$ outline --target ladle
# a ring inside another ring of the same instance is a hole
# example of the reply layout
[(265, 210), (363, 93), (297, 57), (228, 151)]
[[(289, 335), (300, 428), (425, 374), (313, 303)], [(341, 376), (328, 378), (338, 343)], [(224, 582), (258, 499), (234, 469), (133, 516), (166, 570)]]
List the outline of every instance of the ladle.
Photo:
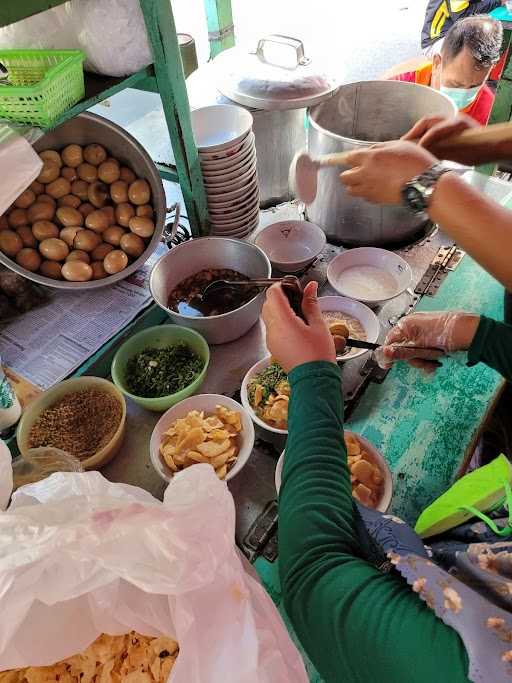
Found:
[[(438, 158), (468, 165), (477, 165), (508, 160), (512, 160), (512, 123), (502, 123), (468, 129), (458, 134), (439, 141), (428, 147), (429, 151)], [(307, 204), (311, 204), (315, 199), (317, 192), (317, 174), (320, 169), (331, 167), (343, 167), (347, 165), (347, 157), (352, 152), (343, 152), (312, 158), (305, 150), (296, 154), (290, 166), (290, 183), (295, 189), (297, 197)]]
[(232, 295), (233, 290), (244, 288), (266, 288), (276, 283), (280, 283), (282, 287), (283, 291), (286, 295), (290, 304), (296, 315), (303, 319), (302, 306), (302, 288), (298, 278), (292, 275), (288, 275), (282, 278), (263, 278), (239, 281), (217, 280), (209, 284), (203, 291), (201, 295), (202, 300), (213, 306), (221, 304), (226, 296)]

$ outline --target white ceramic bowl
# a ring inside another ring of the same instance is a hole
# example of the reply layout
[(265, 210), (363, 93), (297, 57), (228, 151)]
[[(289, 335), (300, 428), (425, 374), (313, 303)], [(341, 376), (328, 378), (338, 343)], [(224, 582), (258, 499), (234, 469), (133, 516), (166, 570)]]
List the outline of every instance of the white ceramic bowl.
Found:
[(222, 209), (228, 210), (237, 207), (242, 204), (245, 204), (253, 198), (257, 193), (259, 197), (259, 187), (257, 178), (254, 178), (251, 184), (245, 188), (246, 191), (240, 195), (226, 199), (221, 201), (208, 197), (208, 210), (213, 209), (219, 211)]
[(257, 237), (255, 242), (267, 255), (273, 265), (282, 272), (289, 273), (297, 272), (313, 262), (323, 249), (326, 242), (326, 235), (320, 227), (313, 223), (305, 221), (291, 220), (277, 222), (266, 227)]
[(214, 233), (213, 234), (217, 236), (227, 237), (232, 238), (238, 238), (247, 236), (251, 232), (256, 229), (259, 223), (259, 215), (257, 215), (254, 220), (241, 227), (234, 230), (226, 230), (213, 226)]
[(234, 215), (240, 212), (253, 213), (255, 208), (259, 207), (259, 193), (258, 188), (251, 190), (248, 196), (240, 197), (237, 205), (229, 207), (221, 207), (213, 206), (208, 203), (208, 208), (210, 220), (223, 222), (232, 220), (238, 216)]
[(216, 212), (209, 210), (210, 219), (213, 221), (219, 220), (224, 222), (238, 219), (244, 216), (248, 216), (253, 214), (256, 208), (259, 208), (259, 203), (258, 198), (254, 197), (252, 200), (239, 208), (235, 210)]
[[(256, 176), (246, 186), (231, 193), (222, 196), (218, 195), (214, 197), (212, 196), (208, 196), (208, 209), (212, 208), (213, 209), (219, 211), (222, 209), (228, 209), (239, 206), (241, 204), (245, 204), (253, 198), (259, 191), (258, 179)], [(232, 194), (235, 195), (234, 197), (228, 196)]]
[[(327, 270), (328, 281), (334, 289), (342, 295), (358, 300), (373, 306), (379, 305), (403, 293), (412, 284), (412, 272), (406, 261), (392, 251), (373, 247), (362, 247), (347, 250), (335, 257), (330, 263)], [(374, 281), (372, 286), (367, 287), (363, 294), (355, 296), (353, 292), (344, 287), (343, 278), (343, 273), (350, 268), (359, 267), (364, 268), (368, 266), (377, 268), (383, 272), (383, 277), (389, 279), (389, 286), (386, 280), (385, 290)]]
[(253, 147), (243, 152), (243, 155), (232, 158), (232, 162), (227, 166), (220, 168), (214, 168), (208, 167), (203, 164), (201, 166), (203, 177), (215, 183), (217, 178), (221, 178), (233, 172), (242, 168), (247, 165), (251, 165), (256, 157), (255, 147)]
[(235, 206), (240, 203), (243, 202), (257, 190), (259, 191), (258, 177), (255, 174), (253, 179), (242, 187), (232, 191), (216, 195), (208, 195), (208, 205), (217, 208), (225, 208)]
[(270, 365), (271, 357), (267, 356), (253, 365), (246, 374), (242, 382), (241, 389), (241, 401), (244, 408), (249, 414), (254, 422), (263, 429), (275, 434), (284, 435), (288, 434), (288, 430), (278, 429), (268, 424), (258, 417), (249, 402), (247, 390), (250, 380), (257, 374)]
[[(370, 457), (371, 462), (378, 466), (384, 477), (384, 481), (383, 494), (376, 509), (381, 512), (386, 513), (389, 508), (392, 499), (393, 489), (392, 475), (386, 460), (377, 448), (362, 436), (348, 430), (344, 430), (346, 435), (356, 437)], [(278, 495), (281, 486), (283, 465), (284, 463), (285, 451), (283, 451), (277, 463), (275, 471), (275, 485)]]
[(244, 225), (253, 220), (259, 215), (259, 204), (255, 203), (254, 207), (250, 210), (248, 210), (246, 214), (238, 218), (230, 219), (216, 219), (210, 218), (210, 221), (213, 226), (223, 227), (229, 230), (230, 229), (240, 228)]
[[(349, 315), (357, 319), (361, 324), (365, 330), (367, 341), (372, 342), (377, 342), (380, 331), (380, 324), (378, 319), (374, 312), (367, 306), (356, 300), (334, 295), (321, 297), (318, 300), (321, 311), (335, 311)], [(351, 360), (367, 353), (367, 350), (353, 348), (349, 354), (339, 356), (337, 360), (346, 361)]]
[(206, 194), (209, 196), (216, 196), (223, 195), (228, 192), (233, 190), (250, 184), (256, 174), (257, 162), (255, 158), (248, 167), (230, 174), (222, 179), (222, 182), (209, 183), (207, 179), (204, 179)]
[[(221, 172), (233, 168), (238, 165), (251, 154), (255, 152), (254, 135), (251, 133), (237, 152), (229, 157), (212, 161), (204, 160), (200, 156), (200, 160), (202, 171), (210, 173)], [(245, 144), (248, 140), (250, 144)]]
[(150, 457), (152, 465), (161, 478), (168, 482), (172, 479), (173, 473), (160, 456), (159, 449), (164, 432), (168, 430), (174, 421), (185, 416), (192, 410), (204, 411), (206, 413), (214, 413), (216, 406), (221, 405), (241, 413), (242, 431), (239, 437), (240, 450), (236, 461), (224, 479), (229, 480), (236, 476), (245, 465), (251, 454), (255, 440), (254, 427), (249, 416), (239, 403), (226, 396), (214, 394), (203, 394), (189, 397), (169, 409), (158, 421), (152, 433), (150, 441)]
[(232, 147), (245, 138), (253, 126), (253, 117), (247, 110), (240, 106), (219, 104), (204, 107), (191, 111), (191, 119), (193, 132), (197, 147), (200, 151), (211, 152), (222, 150)]
[(248, 157), (237, 165), (231, 168), (225, 169), (219, 172), (214, 172), (214, 175), (203, 169), (203, 178), (206, 187), (215, 189), (219, 185), (224, 185), (229, 182), (246, 173), (251, 168), (255, 166), (256, 160), (256, 155), (253, 151)]
[(250, 132), (240, 141), (231, 146), (215, 152), (205, 152), (199, 151), (199, 159), (202, 165), (212, 168), (221, 168), (224, 163), (232, 164), (237, 157), (240, 158), (246, 154), (248, 149), (254, 146), (254, 133)]

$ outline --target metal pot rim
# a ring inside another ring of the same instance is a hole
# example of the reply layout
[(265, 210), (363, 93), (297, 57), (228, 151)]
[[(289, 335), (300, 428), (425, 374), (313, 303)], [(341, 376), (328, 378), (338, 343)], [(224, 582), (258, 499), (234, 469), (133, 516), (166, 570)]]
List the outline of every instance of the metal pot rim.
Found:
[[(380, 144), (379, 141), (362, 140), (341, 135), (324, 128), (313, 118), (314, 109), (325, 102), (322, 102), (317, 105), (308, 108), (308, 123), (319, 132), (324, 134), (336, 140), (349, 142), (355, 146), (365, 147)], [(366, 86), (372, 84), (386, 82), (397, 84), (402, 84), (397, 87), (407, 86), (406, 87), (412, 86), (418, 88), (427, 88), (433, 90), (428, 86), (420, 85), (420, 84), (397, 81), (389, 81), (378, 79), (367, 81), (357, 81), (353, 83), (347, 83), (340, 86), (331, 96), (339, 94), (345, 87), (362, 85), (360, 86)], [(438, 91), (435, 92), (449, 100), (448, 98)], [(454, 114), (456, 113), (454, 107)]]
[[(108, 277), (102, 279), (83, 282), (74, 282), (62, 280), (54, 280), (38, 273), (31, 272), (20, 266), (17, 262), (0, 252), (0, 263), (9, 269), (34, 282), (51, 288), (75, 292), (96, 289), (112, 285), (128, 277), (141, 268), (157, 248), (162, 236), (165, 222), (165, 194), (162, 182), (153, 160), (143, 146), (129, 133), (117, 124), (99, 115), (86, 111), (73, 118), (88, 121), (97, 122), (124, 139), (135, 148), (151, 170), (150, 174), (155, 182), (157, 192), (152, 186), (152, 201), (155, 212), (155, 230), (143, 253), (123, 270)], [(40, 146), (47, 133), (36, 141), (35, 146)], [(51, 135), (52, 130), (46, 132)]]
[(205, 240), (212, 240), (236, 243), (238, 245), (242, 243), (258, 251), (263, 257), (267, 265), (267, 277), (271, 277), (272, 268), (270, 260), (262, 249), (255, 244), (237, 239), (229, 238), (205, 236), (207, 237), (198, 238), (188, 241), (174, 247), (165, 254), (161, 256), (152, 268), (149, 280), (149, 287), (152, 298), (160, 308), (170, 314), (181, 318), (185, 320), (190, 320), (219, 321), (243, 310), (254, 302), (263, 292), (259, 292), (256, 296), (241, 306), (231, 311), (221, 314), (213, 316), (206, 316), (199, 318), (196, 316), (190, 316), (179, 313), (161, 304), (155, 295), (153, 285), (156, 269), (164, 259), (168, 258), (171, 253), (177, 253), (192, 244)]

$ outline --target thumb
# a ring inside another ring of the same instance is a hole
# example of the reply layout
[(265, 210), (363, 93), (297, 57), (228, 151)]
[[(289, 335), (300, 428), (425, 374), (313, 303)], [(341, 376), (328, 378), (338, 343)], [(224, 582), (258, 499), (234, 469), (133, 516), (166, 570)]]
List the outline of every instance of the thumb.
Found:
[(310, 325), (321, 323), (323, 323), (323, 317), (318, 302), (317, 294), (318, 292), (318, 283), (315, 281), (311, 281), (306, 286), (304, 290), (302, 302), (302, 309), (307, 322)]

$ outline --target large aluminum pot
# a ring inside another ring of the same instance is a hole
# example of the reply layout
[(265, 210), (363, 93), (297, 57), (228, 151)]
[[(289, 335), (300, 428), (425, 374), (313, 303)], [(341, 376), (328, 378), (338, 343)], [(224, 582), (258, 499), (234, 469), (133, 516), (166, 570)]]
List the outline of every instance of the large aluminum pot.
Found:
[[(306, 148), (306, 108), (273, 111), (246, 107), (254, 118), (253, 129), (257, 155), (258, 176), (260, 189), (260, 204), (263, 209), (293, 198), (289, 182), (289, 168), (296, 151)], [(214, 104), (235, 104), (232, 100), (222, 95), (215, 85), (215, 70), (213, 62), (202, 66), (189, 76), (186, 81), (190, 106), (194, 109)]]
[[(366, 147), (374, 143), (397, 139), (411, 128), (422, 116), (431, 115), (450, 117), (456, 113), (455, 107), (449, 98), (435, 90), (427, 87), (399, 81), (368, 81), (342, 86), (333, 97), (309, 110), (308, 148), (312, 157)], [(405, 241), (417, 233), (427, 222), (400, 207), (374, 205), (362, 199), (350, 197), (339, 182), (339, 168), (326, 168), (319, 171), (317, 197), (307, 210), (309, 220), (321, 226), (330, 241), (349, 245), (374, 246)]]
[(177, 324), (197, 330), (212, 344), (220, 344), (232, 341), (242, 336), (258, 321), (264, 299), (264, 292), (241, 307), (225, 314), (202, 318), (182, 315), (167, 308), (168, 297), (180, 282), (204, 269), (233, 269), (251, 278), (271, 277), (271, 264), (264, 252), (253, 244), (233, 239), (214, 237), (207, 237), (199, 239), (195, 239), (174, 247), (155, 264), (150, 277), (150, 289), (155, 302), (166, 311), (172, 320)]
[(94, 289), (112, 284), (125, 278), (140, 268), (154, 251), (160, 242), (164, 226), (166, 211), (165, 195), (161, 179), (153, 161), (140, 143), (118, 125), (100, 116), (87, 112), (79, 115), (59, 126), (39, 139), (34, 145), (36, 152), (48, 149), (60, 149), (71, 143), (82, 145), (98, 143), (104, 146), (112, 156), (131, 168), (138, 177), (145, 178), (151, 186), (152, 196), (151, 201), (155, 209), (155, 231), (145, 251), (126, 268), (120, 272), (103, 279), (84, 282), (71, 282), (56, 280), (26, 270), (0, 252), (0, 262), (21, 275), (42, 285), (75, 291)]

